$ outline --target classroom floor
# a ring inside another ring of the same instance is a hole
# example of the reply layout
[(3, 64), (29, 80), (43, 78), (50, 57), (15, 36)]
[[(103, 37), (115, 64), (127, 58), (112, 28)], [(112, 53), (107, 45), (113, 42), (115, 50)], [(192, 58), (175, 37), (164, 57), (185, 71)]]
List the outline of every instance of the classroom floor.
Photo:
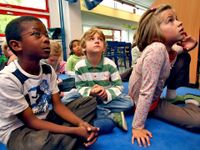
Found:
[[(167, 123), (156, 118), (150, 117), (147, 119), (146, 123), (146, 127), (153, 133), (153, 137), (151, 140), (151, 146), (147, 148), (141, 147), (138, 146), (137, 143), (133, 144), (131, 144), (131, 126), (133, 115), (132, 113), (128, 113), (130, 114), (126, 114), (126, 118), (129, 130), (129, 132), (124, 132), (117, 128), (114, 128), (113, 132), (109, 134), (100, 136), (95, 144), (90, 147), (89, 150), (122, 150), (120, 149), (127, 150), (133, 150), (131, 149), (138, 150), (144, 149), (153, 150), (179, 150), (177, 149), (186, 150), (199, 150), (200, 134), (198, 133), (194, 133)], [(177, 94), (179, 95), (183, 95), (187, 93), (191, 93), (196, 95), (200, 95), (200, 90), (198, 89), (190, 88), (186, 87), (182, 87), (177, 89)], [(128, 82), (124, 82), (124, 93), (128, 93)], [(4, 145), (0, 143), (0, 150), (6, 150), (5, 145)], [(165, 96), (166, 92), (166, 88), (162, 93), (161, 97)]]
[[(122, 150), (120, 149), (127, 150), (133, 150), (131, 149), (138, 150), (144, 149), (153, 150), (179, 150), (177, 149), (186, 150), (199, 150), (200, 134), (198, 133), (191, 132), (186, 130), (167, 123), (156, 118), (150, 117), (147, 119), (146, 123), (146, 127), (152, 132), (153, 136), (153, 138), (151, 138), (151, 146), (147, 148), (138, 146), (137, 141), (135, 144), (131, 144), (131, 126), (133, 115), (134, 114), (127, 114), (126, 117), (127, 123), (129, 128), (129, 132), (124, 132), (117, 128), (114, 128), (113, 132), (110, 134), (100, 136), (95, 144), (90, 147), (89, 150)], [(183, 95), (187, 93), (191, 93), (196, 95), (200, 95), (200, 90), (198, 89), (191, 88), (185, 87), (180, 87), (182, 88), (178, 88), (177, 93), (179, 95)], [(128, 89), (128, 82), (124, 83), (124, 92), (127, 93)], [(166, 88), (163, 92), (161, 97), (165, 96), (166, 92)]]

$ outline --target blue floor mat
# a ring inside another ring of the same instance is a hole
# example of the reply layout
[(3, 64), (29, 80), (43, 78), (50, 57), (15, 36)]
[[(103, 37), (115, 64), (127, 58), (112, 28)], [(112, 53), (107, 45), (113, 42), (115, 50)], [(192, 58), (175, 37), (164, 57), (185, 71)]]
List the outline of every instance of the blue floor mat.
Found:
[[(118, 128), (114, 128), (113, 132), (110, 134), (100, 136), (95, 144), (90, 147), (89, 150), (122, 150), (120, 149), (127, 150), (140, 150), (144, 149), (153, 150), (199, 150), (200, 139), (200, 135), (199, 133), (195, 133), (185, 130), (164, 122), (154, 118), (148, 118), (146, 124), (147, 129), (152, 132), (153, 136), (151, 140), (151, 146), (147, 148), (141, 147), (139, 147), (136, 143), (132, 145), (131, 142), (131, 131), (132, 115), (128, 114), (126, 117), (129, 130), (127, 133), (122, 131)], [(200, 95), (200, 90), (184, 87), (182, 87), (177, 89), (177, 94), (179, 95), (183, 95), (189, 93), (195, 94), (196, 95)], [(128, 83), (124, 83), (124, 92), (127, 93), (128, 91)], [(5, 146), (2, 144), (0, 144), (0, 150), (5, 150)], [(165, 96), (166, 90), (165, 88), (161, 96)]]
[(0, 150), (6, 150), (5, 144), (4, 146), (1, 142), (0, 145)]
[(147, 122), (146, 123), (146, 127), (152, 132), (153, 136), (151, 140), (151, 146), (147, 148), (142, 147), (144, 148), (138, 146), (137, 143), (133, 144), (131, 144), (131, 128), (132, 116), (127, 116), (126, 118), (129, 129), (130, 130), (126, 133), (115, 127), (113, 133), (105, 135), (100, 136), (95, 144), (90, 147), (89, 150), (137, 150), (141, 149), (158, 150), (179, 150), (177, 149), (186, 150), (199, 150), (200, 136), (198, 133), (193, 133), (185, 130), (166, 123), (156, 119), (152, 118), (148, 118)]
[[(128, 115), (127, 117), (126, 115), (127, 122), (129, 129), (130, 130), (126, 133), (117, 128), (114, 128), (113, 132), (110, 134), (100, 136), (95, 144), (90, 147), (89, 150), (122, 150), (120, 149), (127, 150), (147, 149), (152, 150), (179, 150), (177, 149), (186, 150), (199, 150), (200, 138), (200, 134), (191, 132), (184, 129), (179, 128), (175, 126), (159, 120), (155, 118), (148, 118), (146, 122), (146, 128), (153, 133), (153, 137), (151, 140), (151, 146), (147, 148), (141, 147), (138, 146), (136, 142), (134, 143), (136, 144), (131, 144), (131, 131), (132, 115)], [(178, 95), (183, 95), (189, 93), (195, 94), (196, 95), (200, 95), (200, 90), (184, 87), (182, 87), (176, 90)], [(125, 86), (124, 92), (127, 93), (128, 91), (128, 83), (124, 83), (124, 88)], [(165, 88), (161, 96), (165, 96), (166, 90)]]

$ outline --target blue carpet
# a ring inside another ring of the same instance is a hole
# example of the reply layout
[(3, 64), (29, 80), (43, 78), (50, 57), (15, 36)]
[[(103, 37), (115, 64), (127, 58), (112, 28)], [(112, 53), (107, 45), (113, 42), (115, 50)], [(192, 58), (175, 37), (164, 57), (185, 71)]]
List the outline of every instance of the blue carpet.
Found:
[[(151, 140), (151, 146), (147, 148), (141, 147), (139, 147), (136, 143), (132, 145), (131, 142), (131, 130), (132, 116), (133, 115), (129, 114), (126, 117), (128, 126), (130, 130), (126, 133), (117, 128), (114, 128), (113, 132), (110, 134), (100, 136), (95, 144), (90, 147), (89, 150), (122, 150), (120, 149), (127, 150), (140, 150), (144, 149), (153, 150), (199, 150), (200, 138), (200, 134), (191, 132), (177, 127), (164, 122), (154, 118), (148, 118), (146, 124), (147, 129), (152, 132), (153, 136)], [(200, 90), (184, 87), (182, 87), (177, 90), (177, 94), (179, 95), (183, 95), (189, 93), (200, 95)], [(128, 89), (128, 83), (124, 83), (124, 88), (125, 86), (124, 92), (127, 93)], [(0, 144), (0, 150), (5, 150), (5, 146), (2, 144)], [(166, 92), (165, 88), (161, 96), (164, 96)]]
[(4, 146), (1, 142), (0, 145), (0, 150), (6, 150), (5, 144)]
[[(151, 146), (147, 148), (141, 147), (140, 148), (136, 142), (134, 143), (136, 144), (131, 144), (131, 130), (132, 116), (133, 115), (129, 114), (126, 117), (128, 126), (130, 130), (126, 133), (117, 128), (114, 128), (113, 132), (110, 134), (100, 136), (95, 144), (90, 147), (89, 150), (122, 150), (120, 149), (127, 150), (147, 149), (152, 150), (179, 150), (177, 149), (185, 150), (199, 150), (200, 138), (200, 134), (191, 132), (177, 127), (167, 123), (154, 118), (148, 118), (146, 124), (146, 128), (153, 133), (153, 137), (151, 140)], [(179, 95), (183, 95), (189, 93), (200, 95), (200, 90), (190, 88), (182, 87), (177, 90), (177, 94)], [(128, 89), (128, 83), (124, 83), (124, 88), (125, 86), (124, 92), (127, 93)], [(165, 88), (161, 96), (164, 96), (166, 92)]]

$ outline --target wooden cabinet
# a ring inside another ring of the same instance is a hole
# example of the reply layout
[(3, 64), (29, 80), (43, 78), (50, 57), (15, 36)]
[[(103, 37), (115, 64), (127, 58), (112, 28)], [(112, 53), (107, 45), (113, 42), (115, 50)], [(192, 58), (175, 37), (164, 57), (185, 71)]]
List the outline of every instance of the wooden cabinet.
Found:
[[(198, 0), (155, 0), (155, 1), (152, 5), (152, 7), (155, 7), (160, 5), (161, 4), (170, 4), (175, 10), (177, 14), (179, 21), (180, 19), (183, 23), (185, 31), (190, 35), (191, 35), (197, 39), (197, 40), (199, 44), (200, 28), (200, 1)], [(195, 49), (190, 52), (191, 57), (190, 70), (190, 83), (195, 85), (198, 80), (197, 76), (198, 72), (198, 59), (199, 51), (199, 47), (198, 45)]]

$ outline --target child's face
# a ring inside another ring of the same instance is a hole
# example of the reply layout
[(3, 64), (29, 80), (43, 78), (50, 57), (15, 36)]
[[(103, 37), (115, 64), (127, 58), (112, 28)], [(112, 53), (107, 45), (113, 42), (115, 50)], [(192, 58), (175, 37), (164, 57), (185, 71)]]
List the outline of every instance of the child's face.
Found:
[(76, 41), (74, 43), (73, 41), (72, 48), (75, 55), (80, 56), (82, 55), (81, 47), (80, 46), (80, 42)]
[(56, 55), (50, 55), (48, 59), (48, 63), (51, 65), (57, 65), (60, 61), (60, 56)]
[(162, 21), (160, 25), (161, 32), (162, 32), (166, 40), (166, 42), (172, 44), (183, 39), (185, 35), (184, 29), (182, 24), (183, 23), (179, 21), (178, 22), (177, 17), (174, 11), (175, 10), (169, 9), (167, 10), (166, 10), (160, 13), (160, 16), (159, 16)]
[(21, 34), (22, 40), (18, 42), (22, 43), (21, 44), (21, 49), (22, 53), (21, 56), (24, 57), (35, 60), (46, 59), (49, 57), (50, 51), (50, 43), (47, 32), (46, 28), (43, 23), (36, 21), (26, 21), (28, 22), (23, 22), (21, 25), (23, 29), (23, 31)]
[(95, 54), (95, 53), (102, 54), (105, 50), (105, 42), (102, 37), (99, 37), (101, 36), (97, 33), (96, 32), (93, 36), (86, 40), (86, 49), (85, 47), (87, 55), (88, 53)]

